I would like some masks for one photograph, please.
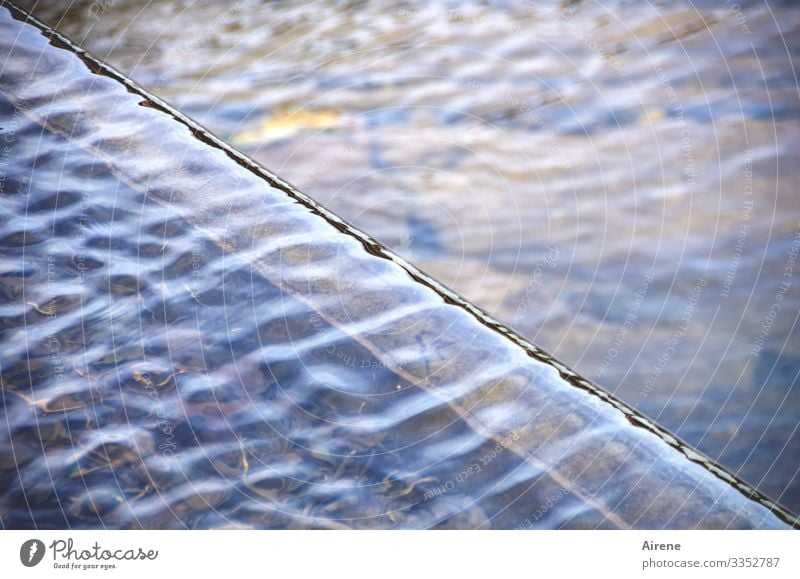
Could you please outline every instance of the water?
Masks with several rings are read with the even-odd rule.
[[[74,66],[66,72],[56,68],[20,96],[37,104],[32,114],[48,131],[4,105],[18,166],[6,179],[6,219],[3,232],[7,328],[3,347],[3,393],[14,452],[4,452],[2,519],[5,526],[254,526],[485,527],[774,526],[775,519],[605,404],[560,380],[553,368],[535,361],[384,259],[365,255],[363,248],[276,191],[265,194],[263,184],[222,156],[205,151],[186,130],[166,129],[150,103]],[[560,318],[574,341],[593,323],[596,335],[585,338],[606,354],[623,327],[629,327],[612,363],[595,372],[609,382],[624,364],[624,347],[640,349],[639,393],[672,338],[680,342],[639,406],[660,402],[677,414],[693,393],[728,402],[686,423],[706,434],[737,415],[773,417],[769,429],[747,430],[745,420],[734,423],[750,437],[746,464],[768,461],[758,485],[784,480],[779,495],[786,503],[795,421],[790,381],[765,389],[738,381],[726,390],[698,385],[703,365],[719,361],[686,349],[732,337],[704,321],[711,292],[724,290],[725,267],[711,271],[695,253],[669,245],[666,231],[653,238],[662,244],[626,247],[619,232],[630,226],[626,202],[646,225],[655,219],[639,193],[608,201],[616,210],[595,213],[608,248],[590,236],[581,244],[569,212],[601,207],[591,188],[620,175],[610,168],[621,126],[607,132],[602,171],[579,173],[580,155],[570,155],[572,169],[558,169],[545,142],[556,136],[579,151],[589,137],[531,127],[471,124],[450,107],[421,106],[421,122],[409,104],[352,119],[330,102],[310,114],[275,113],[262,136],[263,115],[228,135],[261,158],[294,149],[306,156],[303,190],[326,190],[315,182],[360,177],[323,202],[459,290],[541,344]],[[512,130],[537,153],[516,166],[505,133]],[[792,372],[790,331],[767,367]],[[718,204],[690,202],[700,244],[704,214],[721,215]],[[235,95],[207,110],[224,126],[238,106]],[[251,73],[249,99],[276,98],[263,79]],[[494,306],[479,293],[508,300],[514,283],[520,283],[516,308]],[[364,98],[388,98],[392,83],[363,86]],[[223,25],[226,37],[252,21],[242,13]],[[411,91],[396,79],[397,95],[427,95],[425,83]],[[679,276],[665,272],[669,256],[682,255]],[[560,356],[579,367],[584,356],[579,346]],[[669,377],[682,362],[693,368],[680,382]],[[15,69],[27,72],[39,53],[33,49]],[[465,146],[452,135],[471,135],[485,147]],[[189,97],[212,102],[215,92],[197,89]],[[50,102],[59,86],[66,86],[71,99]],[[789,206],[769,227],[777,230],[792,214]],[[498,95],[481,87],[466,103]],[[631,268],[637,282],[622,294],[623,280]],[[685,207],[661,198],[665,215]],[[23,39],[42,50],[43,40],[29,31]],[[233,87],[222,71],[205,79]],[[394,154],[421,155],[425,161],[402,162]],[[783,236],[776,252],[789,250],[792,237]],[[767,336],[773,341],[785,319],[779,318]],[[786,311],[795,303],[792,291],[783,294]],[[60,61],[49,51],[42,66]],[[649,124],[668,121],[652,113]],[[603,298],[623,305],[603,308]],[[603,258],[603,269],[585,265]],[[406,67],[426,64],[409,57]],[[726,302],[736,303],[732,284]],[[478,26],[463,18],[454,25]]]

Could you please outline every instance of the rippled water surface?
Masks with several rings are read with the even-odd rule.
[[[225,7],[205,2],[86,4],[39,3],[34,13],[424,270],[795,511],[800,504],[797,376],[800,348],[795,332],[800,294],[793,265],[800,242],[796,157],[800,117],[795,72],[800,8],[744,2],[739,13],[722,4],[571,3],[568,11],[542,3],[418,5],[241,2]],[[13,431],[27,442],[3,453],[8,484],[12,465],[26,466],[5,499],[4,525],[25,526],[34,516],[18,506],[23,495],[49,513],[49,524],[140,526],[711,526],[772,524],[760,513],[741,523],[713,517],[714,484],[690,469],[675,492],[691,491],[677,502],[695,515],[673,514],[671,461],[589,402],[561,390],[551,369],[523,364],[477,325],[441,312],[426,294],[377,258],[349,271],[353,251],[323,237],[275,199],[251,206],[217,204],[203,184],[204,159],[187,155],[183,172],[164,177],[158,155],[185,155],[185,144],[154,136],[151,150],[124,142],[135,121],[108,123],[99,143],[112,146],[109,160],[68,122],[68,105],[47,108],[58,130],[45,131],[6,100],[2,104],[5,132],[17,143],[17,162],[8,174],[3,227],[4,401]],[[92,83],[58,72],[49,79],[91,95]],[[114,162],[124,155],[154,161],[153,175]],[[53,481],[72,481],[69,505],[53,497]],[[540,399],[521,387],[534,377],[546,385]],[[420,375],[443,387],[436,396],[418,389]],[[620,469],[624,492],[601,484]],[[477,427],[461,413],[477,407],[484,401]],[[521,449],[541,451],[535,465]],[[51,450],[48,461],[37,456],[42,443]],[[490,365],[471,367],[476,352]]]

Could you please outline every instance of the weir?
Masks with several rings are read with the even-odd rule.
[[[3,407],[0,520],[5,528],[742,528],[785,528],[799,525],[792,514],[320,206],[306,196],[25,13],[6,3],[0,10],[0,106],[8,163],[3,165],[3,221],[0,236],[4,331],[1,367]]]

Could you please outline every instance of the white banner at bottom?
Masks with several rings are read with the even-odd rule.
[[[430,531],[0,531],[0,571],[5,578],[68,577],[107,577],[111,579],[182,576],[217,577],[246,577],[258,573],[267,576],[345,578],[408,578],[442,575],[459,579],[549,576],[680,577],[800,577],[800,533],[788,531]]]

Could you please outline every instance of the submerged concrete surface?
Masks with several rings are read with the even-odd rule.
[[[0,8],[0,93],[13,109],[14,130],[8,161],[27,168],[8,177],[4,191],[9,218],[3,233],[4,270],[23,282],[7,293],[20,308],[2,345],[2,382],[5,405],[0,519],[5,527],[86,527],[477,528],[784,528],[797,524],[792,515],[486,316],[305,197],[53,33],[27,22],[16,8]],[[82,240],[60,231],[64,225],[54,208],[31,212],[31,191],[80,195],[82,187],[92,191],[94,204],[110,204],[89,230],[107,231],[107,258],[93,266],[94,285],[87,291],[85,277],[59,279],[57,291],[47,268],[54,242],[73,258],[83,252]],[[80,296],[59,310],[61,322],[49,325],[56,312],[29,297],[38,293]],[[43,346],[55,338],[76,363],[56,365]],[[163,247],[156,251],[141,236],[163,216]],[[136,266],[121,268],[113,227],[133,245],[127,255]],[[147,248],[163,270],[144,270],[139,260]],[[77,345],[60,337],[77,323],[83,329]],[[160,405],[155,421],[146,403],[155,397]],[[130,290],[116,297],[120,283]]]

